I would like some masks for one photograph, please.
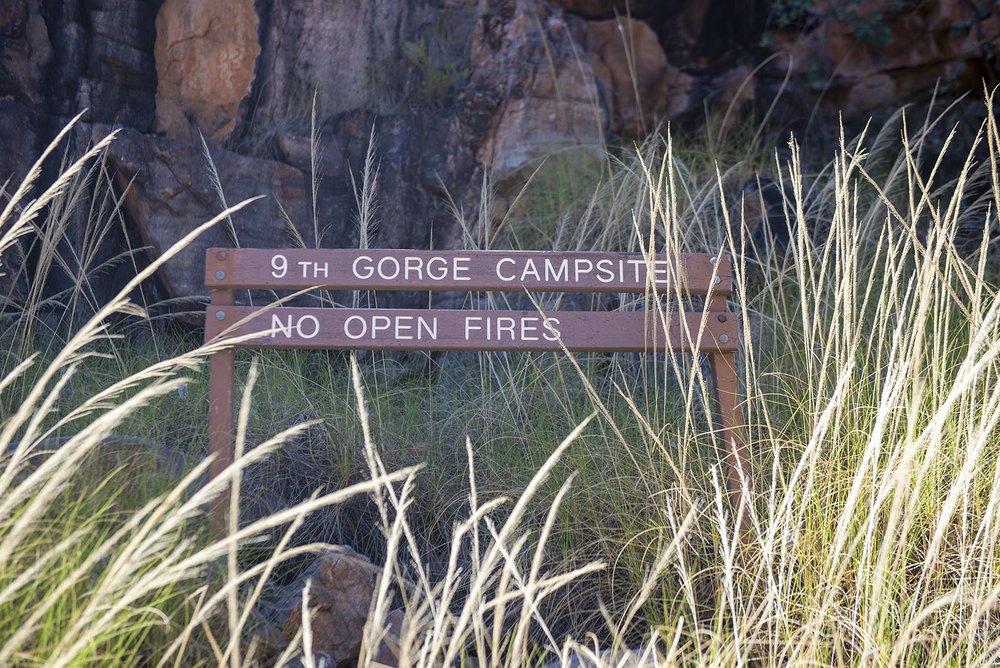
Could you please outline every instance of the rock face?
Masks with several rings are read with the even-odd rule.
[[[361,109],[384,113],[397,113],[415,106],[445,106],[451,93],[450,85],[462,78],[458,75],[468,64],[469,37],[476,14],[471,2],[417,2],[413,0],[278,0],[257,4],[262,14],[261,40],[263,49],[254,88],[254,104],[249,133],[260,136],[308,123],[314,94],[321,118]]]
[[[530,0],[517,0],[512,2],[494,2],[495,10],[482,15],[479,30],[473,36],[472,51],[473,75],[470,80],[471,89],[486,92],[501,103],[490,120],[490,126],[477,158],[500,180],[555,150],[576,146],[601,147],[606,129],[606,113],[598,94],[592,67],[582,56],[580,48],[584,27],[581,21],[565,16],[562,12]]]
[[[209,220],[226,207],[224,202],[233,204],[262,193],[266,198],[234,214],[231,219],[218,225],[166,264],[159,276],[171,297],[190,297],[204,294],[204,249],[213,246],[250,245],[268,247],[286,247],[313,243],[307,181],[303,172],[283,163],[244,156],[220,149],[211,149],[211,158],[218,172],[221,193],[212,184],[204,154],[196,145],[123,130],[112,144],[107,157],[119,186],[125,193],[125,207],[130,219],[154,255],[163,252],[199,225]]]
[[[849,115],[862,116],[889,105],[897,105],[940,83],[945,94],[969,90],[980,93],[983,80],[993,80],[995,53],[994,43],[1000,32],[1000,11],[991,5],[940,0],[917,3],[876,0],[845,9],[828,0],[819,0],[795,15],[786,17],[784,24],[774,26],[772,51],[789,53],[791,58],[781,63],[802,78],[826,76],[830,81],[831,106],[843,108]]]
[[[262,193],[267,199],[232,220],[241,245],[285,245],[295,240],[322,247],[358,244],[356,182],[374,133],[379,176],[369,244],[390,247],[454,247],[464,244],[463,229],[480,230],[479,198],[483,180],[505,181],[554,151],[601,148],[609,138],[638,138],[662,121],[695,122],[711,109],[728,109],[731,115],[771,103],[779,88],[785,91],[772,116],[791,127],[810,116],[817,90],[823,89],[821,114],[842,111],[849,120],[917,99],[941,80],[956,94],[995,79],[995,38],[1000,32],[1000,11],[991,5],[943,0],[835,4],[830,0],[776,4],[723,0],[225,0],[195,3],[172,0],[7,0],[0,4],[0,142],[0,181],[19,178],[67,120],[86,108],[83,124],[67,143],[72,154],[112,126],[127,129],[107,160],[118,187],[125,190],[125,215],[96,252],[85,251],[88,196],[70,215],[63,258],[88,257],[97,265],[140,243],[158,253],[193,226],[216,215],[224,206],[210,183],[199,135],[209,144],[227,202]],[[202,293],[200,259],[205,245],[226,242],[222,227],[163,269],[161,298],[198,297]],[[107,294],[129,276],[123,269],[93,277],[95,294]],[[34,261],[15,248],[4,253],[3,267],[18,270]],[[7,295],[23,294],[26,286],[22,283],[0,285]],[[66,277],[45,283],[50,292],[74,284]],[[54,157],[40,184],[52,183],[59,162]],[[309,144],[314,117],[319,138],[315,161]],[[414,294],[392,296],[391,305],[416,303]]]
[[[595,73],[609,94],[612,117],[612,130],[618,134],[634,137],[639,137],[652,130],[657,121],[666,118],[674,118],[689,107],[693,78],[669,64],[656,35],[647,23],[635,19],[618,18],[610,20],[589,22],[587,36]]]

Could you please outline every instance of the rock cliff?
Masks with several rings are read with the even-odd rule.
[[[710,108],[768,105],[782,88],[778,120],[793,125],[813,111],[859,117],[920,98],[940,83],[953,95],[995,80],[1000,13],[991,3],[881,0],[874,2],[691,0],[222,0],[197,4],[173,0],[6,0],[0,7],[0,182],[17,182],[61,126],[78,111],[88,110],[66,147],[74,153],[113,128],[124,129],[105,161],[110,180],[123,199],[122,220],[95,254],[69,248],[66,257],[90,257],[95,264],[139,243],[155,254],[225,205],[255,193],[267,198],[169,264],[160,275],[161,297],[186,298],[201,296],[201,248],[211,243],[343,246],[358,244],[356,185],[373,134],[376,139],[379,173],[373,246],[448,247],[463,243],[456,210],[468,226],[476,225],[482,179],[504,180],[551,152],[569,147],[598,150],[610,140],[639,137],[663,121],[696,122]],[[22,292],[33,254],[29,248],[8,251],[3,267],[22,271],[0,283],[10,299]],[[88,211],[81,203],[67,236],[69,246],[83,243]],[[309,151],[314,118],[319,154]],[[207,157],[213,160],[219,183],[213,183]],[[49,180],[58,163],[45,167]]]

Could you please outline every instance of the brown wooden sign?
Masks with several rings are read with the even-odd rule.
[[[721,418],[721,432],[725,444],[730,498],[744,523],[742,491],[747,472],[735,362],[738,339],[737,317],[725,309],[733,285],[728,257],[688,253],[676,256],[581,252],[452,251],[307,249],[208,249],[205,283],[213,295],[206,312],[206,341],[240,339],[232,347],[403,350],[653,352],[666,350],[709,353]],[[706,310],[663,313],[650,312],[512,311],[312,308],[267,306],[260,308],[233,305],[235,289],[301,290],[310,288],[344,290],[556,291],[654,293],[705,296]],[[211,355],[209,427],[214,477],[232,462],[234,351],[231,347]],[[217,528],[225,514],[216,513]]]

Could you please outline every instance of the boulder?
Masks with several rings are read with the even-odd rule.
[[[377,569],[370,561],[350,548],[343,548],[324,555],[317,559],[302,577],[310,583],[308,599],[313,652],[328,657],[333,666],[358,657],[374,588]],[[301,586],[299,593],[281,604],[288,610],[280,627],[286,644],[292,641],[300,630],[303,623]]]
[[[401,645],[409,631],[410,621],[403,609],[395,609],[388,613],[383,624],[384,635],[381,640],[376,654],[373,658],[375,663],[388,666],[399,666],[402,652]]]

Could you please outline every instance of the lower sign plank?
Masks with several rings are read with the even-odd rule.
[[[702,347],[720,351],[737,350],[737,324],[730,313],[669,313],[666,324],[653,312],[626,312],[557,311],[544,314],[534,311],[480,311],[322,308],[274,308],[266,310],[233,306],[211,306],[206,318],[208,339],[220,336],[243,339],[236,346],[283,348],[344,349],[510,351],[558,351],[564,348],[576,352],[651,352],[657,350],[692,351],[704,320],[704,328],[701,332]]]

